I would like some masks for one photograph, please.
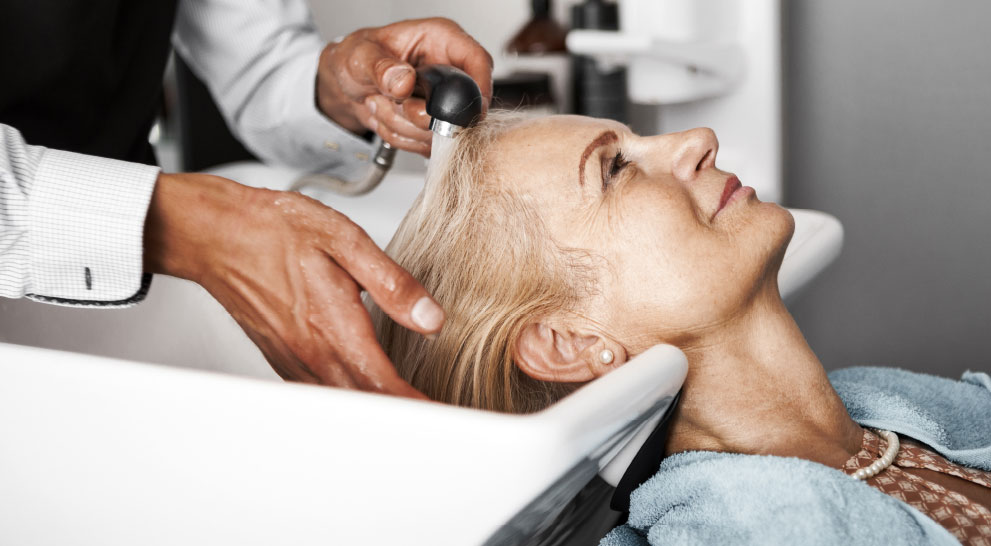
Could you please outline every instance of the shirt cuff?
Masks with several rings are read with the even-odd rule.
[[[39,301],[74,306],[125,307],[143,300],[150,285],[150,275],[143,274],[143,230],[149,204],[160,168],[56,150],[46,150],[36,173],[28,209],[28,232],[30,252],[30,290],[26,297]]]
[[[377,146],[377,142],[359,136],[340,126],[329,118],[317,107],[315,93],[320,51],[316,51],[296,61],[296,66],[300,67],[299,84],[292,87],[292,96],[288,98],[285,126],[292,129],[294,143],[301,148],[300,152],[308,156],[304,164],[317,166],[316,170],[341,178],[349,179],[359,176],[371,167]]]

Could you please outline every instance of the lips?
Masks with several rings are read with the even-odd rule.
[[[734,193],[742,187],[742,184],[736,176],[731,176],[726,182],[719,204],[713,216],[713,218],[724,208]]]

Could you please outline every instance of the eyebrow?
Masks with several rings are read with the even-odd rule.
[[[601,147],[612,143],[618,141],[618,136],[613,130],[606,130],[597,137],[586,147],[581,156],[578,168],[579,180],[581,186],[585,185],[585,166],[588,159],[595,150]]]

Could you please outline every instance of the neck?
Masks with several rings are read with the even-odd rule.
[[[700,332],[682,348],[689,360],[689,370],[666,448],[667,454],[690,450],[702,450],[799,457],[838,467],[860,449],[863,431],[851,418],[827,378],[825,371],[778,295],[777,287],[772,285],[756,296],[744,312],[708,332]]]

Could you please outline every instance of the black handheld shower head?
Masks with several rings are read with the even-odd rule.
[[[430,128],[436,133],[446,136],[454,136],[480,119],[483,108],[483,99],[478,86],[472,78],[458,68],[445,65],[431,65],[417,69],[416,94],[426,98],[426,111],[431,117]]]
[[[447,137],[453,137],[479,120],[483,109],[483,100],[478,86],[470,76],[456,68],[444,65],[431,65],[418,69],[417,74],[415,94],[426,99],[426,111],[431,116],[430,129],[436,134]],[[362,195],[375,188],[391,167],[396,150],[382,139],[366,176],[358,180],[345,180],[323,173],[307,174],[296,180],[289,191],[298,191],[308,186],[322,186],[343,195]]]

